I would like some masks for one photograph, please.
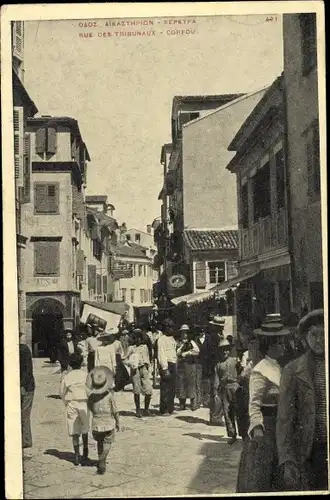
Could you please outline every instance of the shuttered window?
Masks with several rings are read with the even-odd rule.
[[[55,154],[57,150],[57,130],[55,126],[47,126],[39,128],[36,132],[36,143],[35,145],[36,149],[36,153],[40,155],[44,155],[44,153],[51,154]]]
[[[134,303],[135,299],[135,289],[131,289],[130,291],[131,299],[131,303]]]
[[[144,301],[144,289],[141,289],[140,292],[140,302],[143,303]]]
[[[97,295],[100,295],[102,292],[102,286],[101,279],[101,275],[97,274],[96,279],[96,287]]]
[[[122,299],[125,303],[126,301],[126,295],[127,291],[126,288],[122,288],[121,291],[122,295]]]
[[[96,266],[94,265],[88,265],[88,290],[93,290],[95,293],[96,287]]]
[[[59,214],[59,183],[35,183],[34,188],[34,205],[36,214]]]
[[[23,57],[23,22],[21,21],[17,21],[13,22],[13,55],[22,61]]]
[[[209,278],[210,284],[217,284],[225,281],[226,279],[226,263],[224,262],[208,262],[209,272]]]
[[[60,241],[46,240],[42,240],[38,241],[34,241],[34,276],[59,276],[60,272]]]
[[[103,294],[107,294],[108,290],[108,282],[107,277],[106,275],[102,277],[102,280]]]
[[[79,249],[78,248],[77,255],[77,275],[82,279],[84,275],[85,260],[85,256],[83,250]]]
[[[205,262],[196,262],[196,288],[199,289],[204,289],[206,285],[206,266]]]
[[[23,107],[14,107],[13,113],[14,133],[14,154],[15,174],[15,178],[17,187],[23,187],[24,150],[24,112]]]
[[[22,199],[22,203],[29,203],[31,200],[31,165],[30,142],[30,134],[26,133],[24,139],[24,155],[23,166],[24,164],[23,173],[23,184]]]

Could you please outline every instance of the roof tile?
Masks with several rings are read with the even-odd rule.
[[[184,230],[184,240],[189,249],[193,251],[206,250],[225,250],[230,249],[236,250],[238,247],[238,230]]]

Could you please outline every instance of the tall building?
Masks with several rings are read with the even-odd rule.
[[[226,168],[236,174],[238,205],[239,235],[239,286],[236,293],[239,318],[238,323],[255,318],[257,324],[267,313],[280,313],[284,316],[290,312],[292,303],[291,274],[290,256],[288,247],[286,165],[285,161],[283,76],[281,76],[263,93],[261,98],[239,129],[229,146],[229,150],[237,152]]]
[[[292,279],[294,307],[298,312],[306,306],[310,309],[321,307],[323,303],[322,231],[321,226],[321,189],[320,166],[318,92],[316,22],[316,14],[310,13],[302,14],[283,14],[285,104],[286,108],[286,134],[287,164],[289,195],[289,224],[290,236],[289,243],[292,262]]]
[[[22,205],[29,202],[31,189],[30,180],[31,159],[30,158],[30,138],[27,132],[27,119],[33,116],[39,111],[29,95],[24,85],[24,23],[20,21],[16,21],[12,23],[12,68],[13,90],[13,117],[14,151],[15,183],[16,217],[17,251],[18,291],[18,299],[19,327],[21,332],[25,333],[26,301],[24,271],[24,264],[25,252],[28,238],[24,231],[22,224]]]
[[[78,250],[83,240],[85,218],[84,193],[87,171],[87,163],[90,159],[87,148],[81,135],[77,121],[69,117],[60,117],[43,116],[27,119],[27,130],[30,140],[30,158],[31,162],[30,193],[28,201],[23,205],[22,218],[23,231],[30,241],[25,252],[24,269],[26,292],[26,333],[28,343],[32,346],[34,355],[50,355],[59,334],[63,327],[75,328],[79,324],[80,308],[80,280],[77,265]]]

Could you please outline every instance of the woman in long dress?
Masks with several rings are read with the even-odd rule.
[[[265,321],[261,328],[255,331],[259,338],[259,349],[264,358],[254,366],[250,375],[249,388],[249,423],[248,434],[244,442],[239,465],[237,484],[237,493],[269,492],[281,490],[280,483],[276,445],[276,421],[281,369],[279,362],[285,351],[285,337],[290,334],[290,329],[283,326],[283,324],[266,317]]]
[[[196,390],[196,360],[199,353],[199,349],[196,343],[192,338],[189,327],[187,325],[183,325],[180,329],[181,335],[182,335],[177,348],[177,358],[178,356],[177,369],[176,391],[180,404],[180,410],[186,410],[186,399],[190,398],[191,410],[194,411],[197,409],[196,400],[197,395]]]

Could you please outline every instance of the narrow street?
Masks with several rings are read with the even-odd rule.
[[[109,456],[106,474],[101,477],[96,474],[96,467],[75,467],[72,463],[73,455],[64,417],[64,406],[58,395],[60,375],[55,367],[43,359],[34,359],[34,368],[36,380],[36,390],[32,413],[32,426],[34,445],[25,461],[25,499],[73,498],[142,497],[146,496],[231,494],[235,492],[237,470],[241,446],[240,441],[229,447],[224,427],[208,427],[208,410],[201,409],[193,413],[189,410],[180,412],[168,417],[158,416],[159,390],[154,391],[152,405],[154,416],[138,420],[134,415],[134,407],[130,385],[125,392],[117,395],[118,406],[120,410],[122,431],[117,434],[115,443]],[[97,457],[95,442],[90,437],[90,456],[92,463]]]

